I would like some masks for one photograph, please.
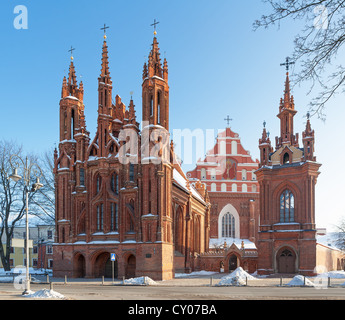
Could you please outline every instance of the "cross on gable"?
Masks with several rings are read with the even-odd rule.
[[[227,118],[223,119],[226,121],[227,121],[227,127],[229,127],[230,121],[234,120],[232,119],[230,119],[228,114]]]
[[[287,73],[289,70],[289,66],[295,64],[295,62],[291,61],[290,62],[290,57],[286,57],[286,61],[285,63],[281,63],[280,66],[285,66],[286,68]]]

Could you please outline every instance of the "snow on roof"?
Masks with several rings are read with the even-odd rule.
[[[337,245],[338,233],[336,232],[331,232],[324,235],[317,235],[316,238],[317,243],[326,247],[336,250],[340,250],[340,249]]]
[[[250,241],[249,239],[229,238],[221,237],[223,238],[214,238],[209,240],[209,247],[212,248],[219,247],[219,246],[223,247],[224,246],[224,242],[226,242],[227,247],[229,247],[233,244],[235,244],[239,250],[240,249],[242,248],[242,240],[245,249],[257,249],[254,242]]]
[[[191,183],[190,186],[190,191],[187,187],[187,180],[180,174],[176,168],[174,168],[173,171],[173,178],[177,184],[179,184],[182,188],[188,192],[190,192],[198,199],[204,202],[204,200]]]

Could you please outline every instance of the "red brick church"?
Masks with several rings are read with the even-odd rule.
[[[207,191],[203,184],[190,184],[176,159],[169,135],[169,99],[168,68],[166,58],[162,64],[157,39],[155,35],[148,61],[144,65],[142,79],[142,130],[139,129],[133,100],[126,106],[118,95],[112,101],[113,87],[109,69],[106,36],[103,42],[101,72],[98,81],[98,114],[96,135],[92,139],[86,128],[83,99],[83,83],[77,83],[73,59],[71,59],[68,77],[63,79],[62,94],[60,102],[60,137],[59,150],[55,152],[56,208],[56,243],[54,247],[54,276],[91,277],[112,276],[112,264],[109,254],[116,253],[115,277],[149,276],[154,279],[171,279],[176,271],[184,272],[193,269],[193,257],[208,250],[210,207]]]
[[[112,276],[111,254],[116,253],[115,277],[148,276],[157,280],[174,278],[175,272],[189,272],[195,270],[207,270],[228,272],[242,266],[245,270],[262,274],[279,273],[296,273],[313,274],[316,265],[334,266],[332,257],[326,264],[327,249],[318,247],[316,239],[315,210],[315,188],[320,166],[314,155],[314,134],[308,118],[300,147],[298,133],[294,132],[295,103],[290,91],[289,76],[287,72],[284,95],[280,102],[278,115],[281,131],[273,148],[265,125],[259,142],[260,160],[254,160],[242,145],[239,135],[228,127],[218,135],[216,145],[208,151],[204,160],[199,160],[194,170],[186,174],[182,170],[169,135],[169,93],[167,60],[161,61],[157,38],[155,34],[148,60],[144,65],[142,77],[142,121],[140,130],[133,99],[126,107],[118,94],[113,101],[113,84],[110,74],[106,36],[102,50],[101,72],[98,81],[97,132],[92,138],[86,128],[83,98],[83,82],[78,84],[73,59],[71,59],[68,77],[64,77],[60,105],[60,142],[55,154],[56,208],[56,242],[54,246],[54,276],[89,277]]]

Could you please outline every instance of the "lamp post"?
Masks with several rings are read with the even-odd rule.
[[[29,162],[28,157],[26,157],[25,162],[20,156],[15,154],[10,157],[10,164],[14,172],[8,178],[16,182],[23,179],[24,183],[25,199],[26,203],[25,205],[26,219],[26,238],[25,242],[26,260],[26,270],[25,289],[22,294],[29,294],[30,290],[29,265],[29,230],[28,211],[28,207],[29,193],[34,192],[38,190],[43,187],[43,184],[39,182],[39,178],[43,175],[41,169],[37,164]],[[29,187],[31,178],[31,174],[36,177],[36,182],[32,184],[31,188]],[[23,168],[23,178],[17,173],[18,169],[22,164]]]

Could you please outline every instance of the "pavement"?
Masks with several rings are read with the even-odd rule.
[[[320,279],[318,287],[306,287],[302,286],[292,287],[286,285],[293,279],[289,277],[258,278],[258,280],[248,280],[246,286],[237,287],[233,286],[220,287],[216,284],[227,274],[222,273],[209,276],[191,276],[162,281],[157,281],[155,285],[146,286],[130,285],[123,285],[122,280],[102,279],[79,279],[49,278],[49,284],[46,277],[35,276],[36,279],[42,282],[31,283],[31,290],[35,292],[44,289],[51,289],[63,295],[66,300],[117,300],[140,301],[147,300],[156,301],[163,300],[167,301],[186,300],[201,300],[205,301],[230,300],[345,300],[345,287],[341,285],[344,283],[345,279],[326,279]],[[13,283],[0,283],[0,300],[38,300],[38,299],[23,297],[21,294],[22,290],[15,287]]]

